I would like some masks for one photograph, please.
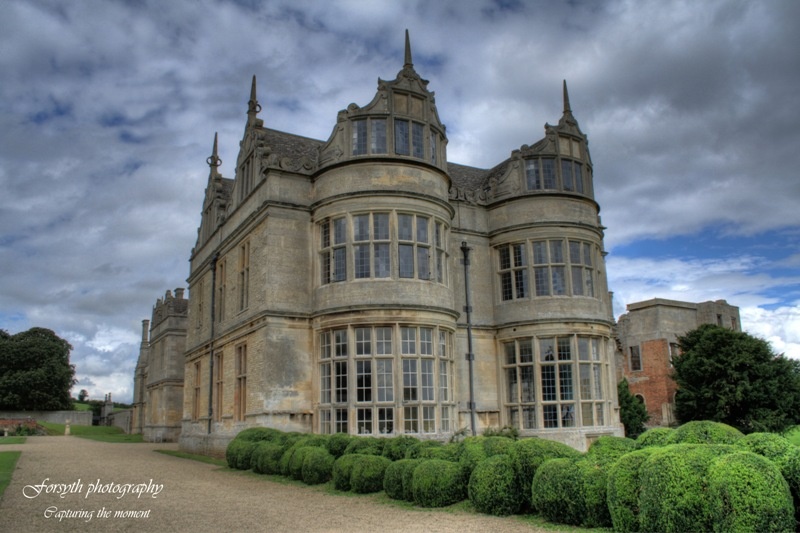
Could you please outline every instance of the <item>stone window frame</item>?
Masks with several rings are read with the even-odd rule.
[[[607,419],[606,365],[601,356],[605,339],[598,336],[578,334],[553,334],[522,337],[504,340],[501,344],[502,406],[506,423],[522,431],[576,429],[582,427],[603,427]]]
[[[395,322],[362,324],[331,328],[319,332],[317,336],[318,372],[317,412],[321,414],[315,428],[322,433],[332,432],[335,428],[356,434],[377,436],[398,434],[433,435],[452,431],[454,400],[453,330],[432,325]],[[346,348],[335,350],[335,332],[341,332],[341,338],[346,340]],[[346,382],[347,393],[336,396],[337,386]],[[337,383],[337,376],[346,381]]]
[[[527,192],[545,192],[558,191],[592,197],[591,176],[590,171],[582,153],[583,140],[576,137],[569,137],[560,135],[558,139],[559,150],[557,154],[539,155],[525,158],[524,169],[524,184]]]
[[[244,421],[247,413],[247,343],[242,343],[235,346],[235,367],[234,372],[235,376],[234,387],[234,420],[240,422]]]
[[[528,265],[529,265],[526,242],[506,244],[497,247],[498,255],[498,271],[500,275],[500,283],[501,301],[506,301],[518,299],[523,299],[529,296],[530,286]]]
[[[351,134],[351,156],[377,155],[386,155],[388,152],[388,120],[385,116],[379,117],[366,116],[352,119],[350,122]]]
[[[238,293],[239,291],[239,312],[243,311],[247,309],[249,305],[250,274],[251,249],[249,240],[246,240],[239,245],[239,260],[238,264],[239,270],[238,274],[239,282]]]
[[[629,363],[631,372],[636,372],[643,371],[643,359],[642,359],[640,346],[638,344],[629,346]]]
[[[224,405],[223,401],[224,387],[224,352],[220,351],[214,354],[214,386],[213,390],[214,402],[213,401],[214,411],[213,413],[215,421],[221,421]]]

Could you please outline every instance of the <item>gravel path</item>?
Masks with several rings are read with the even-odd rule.
[[[177,449],[177,444],[121,444],[97,442],[72,436],[29,437],[24,445],[0,445],[0,452],[22,450],[13,478],[0,501],[0,531],[15,533],[81,531],[191,532],[196,533],[225,531],[232,533],[255,531],[274,532],[481,532],[504,533],[541,531],[512,518],[498,518],[468,513],[399,508],[393,505],[375,502],[373,497],[327,494],[318,488],[280,484],[255,475],[230,471],[216,466],[157,453],[156,449]],[[66,486],[58,491],[58,483]]]

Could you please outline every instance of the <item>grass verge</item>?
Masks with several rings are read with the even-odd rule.
[[[5,444],[21,444],[25,443],[27,437],[23,436],[11,436],[7,437],[0,437],[0,445]]]
[[[144,442],[142,434],[126,434],[121,428],[113,426],[92,426],[70,425],[70,433],[71,435],[98,441],[114,443],[139,443]],[[61,424],[45,422],[38,423],[47,430],[47,434],[54,436],[64,435],[65,425]]]
[[[10,452],[0,452],[0,497],[1,499],[5,490],[9,484],[18,459],[22,452],[15,451]]]

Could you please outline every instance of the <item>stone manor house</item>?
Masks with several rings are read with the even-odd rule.
[[[180,289],[157,301],[151,322],[145,321],[135,384],[134,428],[149,438],[179,439],[183,450],[216,454],[244,427],[268,426],[290,431],[382,436],[405,434],[445,440],[464,427],[479,433],[489,427],[516,426],[522,436],[538,436],[561,441],[581,450],[600,435],[622,435],[616,392],[614,323],[604,259],[604,232],[595,198],[588,142],[572,112],[565,82],[562,115],[556,125],[544,125],[544,138],[510,151],[509,157],[487,170],[447,161],[447,132],[439,117],[433,93],[414,68],[407,34],[404,65],[393,81],[379,80],[375,98],[364,106],[351,104],[337,114],[328,140],[311,139],[265,127],[253,80],[234,179],[221,176],[216,136],[197,238],[191,253],[187,300]]]

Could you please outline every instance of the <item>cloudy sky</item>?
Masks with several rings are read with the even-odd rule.
[[[568,80],[572,110],[590,139],[597,197],[602,207],[610,287],[615,292],[615,315],[623,313],[627,303],[658,297],[692,301],[724,299],[740,308],[744,329],[769,340],[775,350],[800,359],[800,103],[800,1],[608,1],[436,0],[407,1],[201,0],[61,1],[5,0],[0,21],[0,257],[0,328],[14,333],[36,326],[52,329],[72,343],[79,385],[97,399],[110,391],[118,401],[130,401],[142,319],[149,318],[154,302],[168,290],[187,285],[189,251],[194,246],[214,133],[219,131],[223,173],[231,178],[244,123],[251,77],[257,75],[261,117],[269,127],[323,140],[330,134],[338,112],[352,102],[365,106],[374,96],[378,78],[393,79],[402,66],[404,29],[410,30],[415,67],[436,94],[440,117],[447,127],[449,161],[488,168],[508,157],[512,150],[541,139],[545,122],[556,123],[561,115],[561,80]]]

